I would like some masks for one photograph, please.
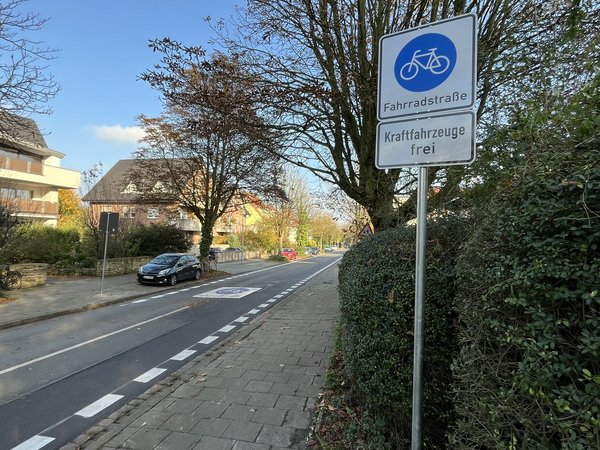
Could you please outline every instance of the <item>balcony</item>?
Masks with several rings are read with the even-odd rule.
[[[58,187],[58,188],[75,189],[79,188],[80,184],[80,172],[43,164],[39,162],[21,160],[5,157],[0,159],[0,178],[4,178],[19,181],[39,184]]]
[[[14,199],[14,209],[21,215],[31,215],[29,214],[38,215],[58,215],[59,207],[58,203],[43,201],[32,200]]]
[[[43,165],[41,162],[27,161],[5,157],[0,159],[0,168],[13,171],[31,174],[43,175]]]
[[[182,230],[187,231],[193,231],[200,232],[201,230],[201,226],[199,220],[180,219],[178,220],[173,221],[173,225]]]

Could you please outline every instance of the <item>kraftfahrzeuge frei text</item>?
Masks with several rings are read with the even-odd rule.
[[[450,113],[434,116],[423,116],[417,119],[412,118],[392,121],[381,122],[377,129],[377,138],[379,149],[377,165],[382,168],[388,167],[393,168],[397,163],[398,159],[406,160],[407,165],[430,165],[453,164],[456,159],[468,160],[474,156],[472,143],[475,137],[473,133],[475,118],[471,111],[456,113]]]

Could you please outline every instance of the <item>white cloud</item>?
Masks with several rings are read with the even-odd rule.
[[[97,138],[103,141],[114,142],[122,144],[134,145],[138,144],[138,141],[144,137],[144,130],[140,127],[134,126],[130,127],[119,125],[107,126],[103,125],[101,126],[94,126],[92,127]]]

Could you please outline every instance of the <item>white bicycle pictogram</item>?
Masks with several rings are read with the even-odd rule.
[[[419,68],[427,70],[436,75],[444,73],[450,66],[450,61],[448,57],[441,55],[437,55],[435,52],[438,48],[432,48],[425,52],[421,53],[421,50],[416,50],[413,55],[411,60],[402,66],[399,74],[402,79],[407,81],[416,77],[419,72]]]

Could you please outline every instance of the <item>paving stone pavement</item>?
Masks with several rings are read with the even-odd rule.
[[[228,450],[266,450],[311,448],[311,443],[307,440],[333,345],[335,327],[339,312],[337,286],[337,267],[335,266],[318,275],[315,279],[233,335],[210,352],[201,355],[148,391],[93,427],[63,449],[110,449],[123,448],[145,450],[161,449]]]

